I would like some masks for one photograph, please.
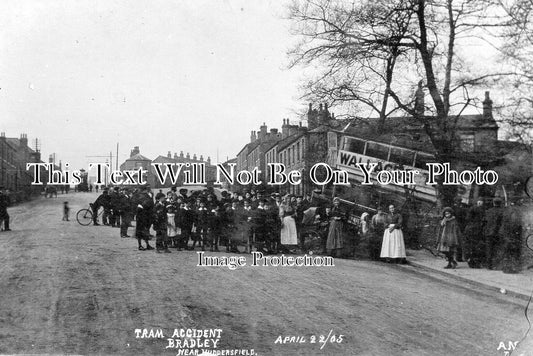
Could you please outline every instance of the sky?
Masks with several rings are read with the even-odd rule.
[[[171,151],[210,156],[214,163],[234,157],[249,140],[251,132],[265,122],[269,128],[281,126],[283,118],[298,120],[297,112],[305,110],[307,103],[300,101],[298,87],[303,74],[287,69],[288,60],[286,53],[296,40],[289,33],[289,23],[283,19],[284,7],[279,1],[211,0],[172,1],[62,0],[2,0],[0,5],[0,130],[8,137],[19,137],[21,133],[27,134],[31,146],[38,137],[44,162],[52,152],[56,154],[56,161],[69,162],[71,169],[86,169],[89,162],[104,162],[111,152],[114,157],[119,143],[119,164],[125,160],[134,146],[139,146],[141,153],[151,159]]]

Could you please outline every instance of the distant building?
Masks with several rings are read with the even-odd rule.
[[[135,146],[130,152],[130,157],[123,162],[120,166],[121,171],[129,170],[129,171],[133,170],[137,170],[141,168],[147,171],[144,176],[143,179],[150,184],[150,177],[149,173],[151,168],[151,159],[148,158],[140,154],[139,146]],[[138,177],[134,178],[139,181]]]
[[[209,156],[205,161],[203,155],[198,156],[195,154],[191,157],[189,152],[185,156],[182,150],[179,155],[175,152],[173,156],[170,150],[166,156],[159,156],[151,162],[154,163],[159,163],[163,164],[170,163],[171,167],[175,167],[174,164],[184,163],[185,164],[197,164],[198,168],[201,164],[205,169],[205,177],[207,185],[212,185],[216,179],[216,166],[211,164],[211,159]],[[167,175],[164,183],[159,180],[154,167],[152,165],[150,168],[149,181],[150,185],[157,188],[169,188],[173,186],[182,186],[184,183],[184,172],[189,170],[189,167],[184,166],[178,176],[175,184],[173,185],[169,175]],[[164,165],[161,169],[164,174]],[[177,168],[172,168],[176,171],[177,171]]]
[[[289,125],[288,120],[284,121],[283,130],[283,139],[270,149],[267,154],[269,162],[277,159],[277,163],[283,163],[287,174],[291,171],[299,171],[301,178],[301,184],[293,184],[287,183],[279,188],[280,193],[289,193],[297,195],[303,195],[309,193],[313,190],[320,187],[313,183],[309,178],[309,173],[312,167],[318,163],[327,163],[328,159],[328,147],[327,143],[329,131],[341,125],[328,110],[327,104],[319,104],[318,109],[314,109],[310,103],[307,115],[308,126],[296,125]],[[323,173],[320,169],[318,173]]]
[[[28,146],[27,134],[21,134],[20,138],[14,138],[6,137],[4,133],[0,133],[0,185],[14,193],[19,193],[22,199],[30,195],[40,193],[43,186],[32,185],[33,180],[33,170],[27,170],[26,163],[42,163],[40,152],[34,150]],[[43,183],[46,183],[46,172],[41,169],[41,176],[44,178]]]
[[[283,132],[280,133],[277,128],[272,128],[269,132],[267,127],[264,122],[259,131],[251,131],[250,142],[245,145],[237,155],[236,160],[236,173],[245,170],[250,172],[257,168],[257,169],[261,170],[260,179],[263,183],[262,187],[252,186],[253,185],[241,186],[235,184],[232,190],[266,190],[270,188],[266,184],[266,174],[264,169],[266,160],[265,155],[277,142],[281,140],[283,136]],[[288,120],[285,126],[286,122],[284,118],[284,130],[288,130]]]

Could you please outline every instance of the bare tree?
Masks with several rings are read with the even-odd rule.
[[[508,78],[506,82],[506,91],[508,98],[508,105],[498,109],[508,137],[528,145],[531,151],[533,144],[533,64],[532,60],[533,56],[533,0],[519,0],[511,1],[495,0],[500,8],[506,13],[508,21],[504,29],[499,35],[501,39],[501,44],[498,48],[501,54],[501,61],[516,71],[516,75]]]
[[[289,7],[289,18],[295,22],[294,33],[302,36],[301,42],[289,53],[292,59],[291,66],[300,65],[313,65],[319,69],[319,73],[303,86],[307,98],[313,100],[325,100],[334,103],[355,103],[357,108],[367,112],[369,116],[378,117],[378,131],[382,128],[386,118],[399,108],[395,105],[391,105],[390,100],[391,87],[398,60],[406,54],[409,46],[404,37],[413,18],[413,12],[398,12],[398,4],[388,0],[362,4],[318,0],[301,3],[295,2]]]
[[[474,101],[469,94],[471,89],[490,80],[495,80],[515,72],[491,69],[480,72],[468,67],[464,59],[466,47],[477,38],[488,35],[484,30],[489,28],[493,31],[508,25],[510,20],[500,9],[501,4],[487,0],[401,0],[365,1],[350,3],[332,0],[311,0],[302,2],[296,0],[290,7],[289,17],[296,23],[295,32],[303,36],[302,42],[291,54],[295,64],[304,64],[327,69],[308,86],[309,93],[322,95],[336,101],[355,101],[367,105],[378,117],[378,127],[382,127],[383,122],[390,113],[400,109],[409,114],[422,125],[436,149],[438,161],[454,163],[457,159],[457,127],[459,115]],[[431,101],[427,108],[433,115],[425,115],[415,107],[412,93],[421,78]],[[446,188],[439,184],[442,202],[450,204],[456,194],[455,190]],[[350,80],[338,80],[344,77]]]

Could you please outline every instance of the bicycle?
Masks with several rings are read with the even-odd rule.
[[[92,204],[89,204],[89,208],[84,208],[79,210],[76,215],[76,218],[79,224],[83,226],[87,226],[91,224],[93,221],[93,219]],[[103,209],[99,209],[97,216],[97,218],[101,216],[103,212]]]

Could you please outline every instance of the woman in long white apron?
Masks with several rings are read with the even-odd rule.
[[[179,229],[176,223],[176,215],[178,208],[175,200],[171,195],[168,205],[166,206],[167,210],[167,235],[173,247],[179,247],[177,239],[178,239]]]
[[[389,205],[389,213],[386,217],[386,222],[387,224],[384,232],[381,252],[380,257],[386,259],[390,262],[392,258],[397,262],[405,260],[406,255],[403,234],[401,229],[402,227],[402,216],[398,213],[395,212],[395,205]]]
[[[296,227],[295,218],[296,210],[291,206],[290,201],[290,196],[286,195],[283,199],[281,204],[279,208],[279,215],[282,223],[280,240],[281,244],[285,246],[290,246],[297,245],[297,231]]]

